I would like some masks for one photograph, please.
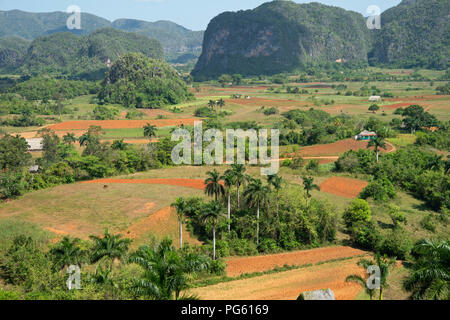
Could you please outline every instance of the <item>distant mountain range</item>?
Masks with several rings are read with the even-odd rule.
[[[111,22],[98,16],[86,13],[81,13],[81,30],[68,30],[66,26],[67,19],[70,15],[62,12],[42,13],[33,13],[16,10],[10,11],[0,11],[0,37],[18,37],[27,40],[33,40],[39,37],[60,32],[69,32],[80,35],[86,35],[101,28],[109,27],[125,31],[138,33],[160,41],[165,51],[166,57],[169,60],[185,54],[193,54],[198,56],[200,54],[203,40],[203,31],[191,31],[175,23],[168,21],[149,22],[129,19],[122,19]]]
[[[163,60],[164,56],[163,49],[159,41],[136,33],[131,33],[111,28],[101,28],[87,35],[78,36],[67,32],[60,32],[40,37],[30,42],[16,37],[9,37],[0,39],[0,71],[34,75],[45,74],[68,77],[74,79],[89,79],[94,80],[103,79],[108,68],[108,60],[111,64],[121,56],[130,52],[138,52],[147,57]]]
[[[274,1],[266,3],[252,10],[222,13],[211,21],[205,33],[202,53],[192,74],[199,79],[214,78],[222,74],[231,74],[238,73],[246,75],[273,74],[298,70],[308,64],[341,61],[370,63],[374,65],[414,68],[419,67],[442,69],[449,68],[450,44],[450,0],[404,0],[399,5],[384,12],[381,17],[382,25],[380,30],[368,30],[365,18],[361,14],[336,7],[316,3],[300,4],[290,1]]]

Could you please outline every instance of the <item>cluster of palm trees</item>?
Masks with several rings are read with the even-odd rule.
[[[209,100],[208,105],[213,111],[215,107],[218,106],[220,107],[220,112],[222,112],[222,110],[226,103],[224,99],[221,98],[221,99],[217,101],[211,100]]]
[[[213,259],[216,260],[216,252],[215,248],[216,238],[216,232],[218,224],[226,218],[228,225],[228,232],[231,232],[231,200],[232,190],[235,186],[237,199],[236,206],[238,210],[241,208],[241,192],[242,186],[246,186],[243,191],[243,196],[248,207],[256,209],[256,241],[259,245],[259,224],[261,207],[268,204],[270,195],[274,192],[276,200],[276,213],[279,217],[279,202],[280,192],[283,186],[283,179],[277,175],[269,176],[265,185],[262,180],[253,178],[247,174],[245,166],[241,164],[234,164],[222,175],[215,169],[212,171],[207,172],[208,177],[205,181],[205,193],[215,199],[207,204],[202,214],[203,222],[211,226],[213,234]],[[171,206],[176,209],[180,227],[180,248],[182,245],[182,226],[190,209],[183,198],[178,198]],[[227,217],[223,213],[224,211],[223,202],[227,202]]]

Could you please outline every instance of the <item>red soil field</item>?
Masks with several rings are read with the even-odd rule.
[[[348,151],[352,150],[356,151],[360,149],[364,149],[367,148],[367,141],[357,141],[353,139],[346,139],[329,144],[309,146],[301,148],[298,154],[303,157],[333,156],[340,155]],[[387,144],[389,150],[381,150],[381,152],[392,152],[394,146]]]
[[[99,180],[87,181],[81,183],[94,184],[92,183],[99,184],[106,184],[104,185],[111,184],[153,184],[168,185],[185,187],[197,189],[202,190],[205,188],[204,180],[186,179],[101,179]]]
[[[271,270],[277,267],[282,267],[285,265],[293,266],[294,265],[299,266],[309,264],[315,264],[321,262],[337,259],[357,256],[365,254],[366,252],[348,247],[338,246],[340,247],[332,247],[315,249],[285,253],[261,256],[249,257],[243,257],[231,258],[226,260],[227,266],[226,272],[229,277],[235,277],[245,273],[263,272]]]
[[[335,177],[331,177],[322,183],[320,186],[321,191],[333,194],[340,196],[349,198],[353,198],[357,197],[360,192],[368,185],[368,182],[349,178]]]
[[[137,128],[142,128],[148,123],[157,127],[178,126],[182,124],[187,125],[193,125],[197,121],[201,121],[198,119],[163,119],[161,120],[108,120],[102,121],[98,120],[78,121],[69,121],[61,123],[48,126],[48,128],[56,131],[71,130],[87,130],[91,126],[99,126],[105,129],[114,129]]]
[[[298,106],[303,106],[307,105],[307,102],[294,100],[282,100],[272,99],[254,98],[252,97],[251,99],[247,99],[243,98],[239,99],[225,99],[226,103],[231,104],[235,104],[249,106],[265,106],[265,107],[293,105]]]

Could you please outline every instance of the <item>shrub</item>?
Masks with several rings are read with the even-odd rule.
[[[359,221],[352,225],[350,232],[351,239],[352,243],[359,247],[363,249],[371,250],[375,250],[378,246],[381,239],[381,235],[372,222]]]
[[[390,232],[385,238],[381,244],[380,249],[380,254],[386,254],[391,257],[396,257],[397,259],[404,260],[407,256],[411,250],[412,246],[412,242],[403,230],[397,230]]]
[[[395,189],[389,178],[384,177],[373,181],[360,193],[359,197],[363,199],[373,198],[375,201],[379,201],[386,202],[389,198],[393,198],[397,195]]]
[[[371,210],[369,205],[366,200],[360,199],[356,199],[351,202],[350,206],[346,209],[344,213],[343,218],[347,226],[347,227],[351,227],[354,223],[359,222],[369,222],[371,219]]]
[[[427,214],[420,222],[420,225],[425,229],[429,231],[434,232],[436,231],[436,225],[434,221],[433,217],[431,214]]]
[[[225,275],[227,266],[226,262],[220,259],[216,260],[212,260],[210,264],[209,272],[212,274],[219,276]]]

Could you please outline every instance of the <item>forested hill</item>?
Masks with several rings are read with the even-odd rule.
[[[69,32],[80,35],[86,35],[101,28],[108,27],[119,29],[123,31],[134,32],[159,40],[165,49],[168,58],[188,53],[200,53],[203,39],[203,31],[191,31],[175,23],[168,21],[149,22],[127,19],[120,19],[113,22],[91,14],[85,13],[81,13],[81,30],[67,30],[66,23],[69,14],[63,12],[41,13],[33,13],[16,10],[10,11],[0,11],[0,37],[18,37],[29,40],[59,32]]]
[[[159,59],[163,59],[163,50],[161,44],[156,40],[134,33],[130,33],[110,28],[105,28],[96,31],[86,36],[77,36],[70,33],[58,33],[42,37],[32,41],[24,57],[20,59],[21,63],[16,70],[23,74],[29,73],[34,74],[38,74],[45,73],[57,75],[66,75],[70,78],[99,79],[104,78],[107,67],[108,58],[113,63],[121,56],[130,52],[137,52],[151,58]],[[8,66],[4,65],[0,66],[4,68]]]
[[[449,66],[450,46],[450,0],[404,0],[399,5],[388,10],[383,13],[381,18],[382,26],[381,30],[375,31],[375,41],[373,50],[370,55],[370,59],[372,63],[379,63],[406,68],[423,67],[444,69]]]
[[[367,61],[367,55],[371,46],[370,34],[363,16],[358,13],[317,3],[299,4],[289,1],[273,1],[262,5],[254,10],[222,13],[211,21],[205,33],[202,54],[194,71],[194,75],[202,77],[216,76],[224,73],[259,74],[271,74],[290,71],[307,63],[313,62],[334,61],[341,59],[349,61]]]

